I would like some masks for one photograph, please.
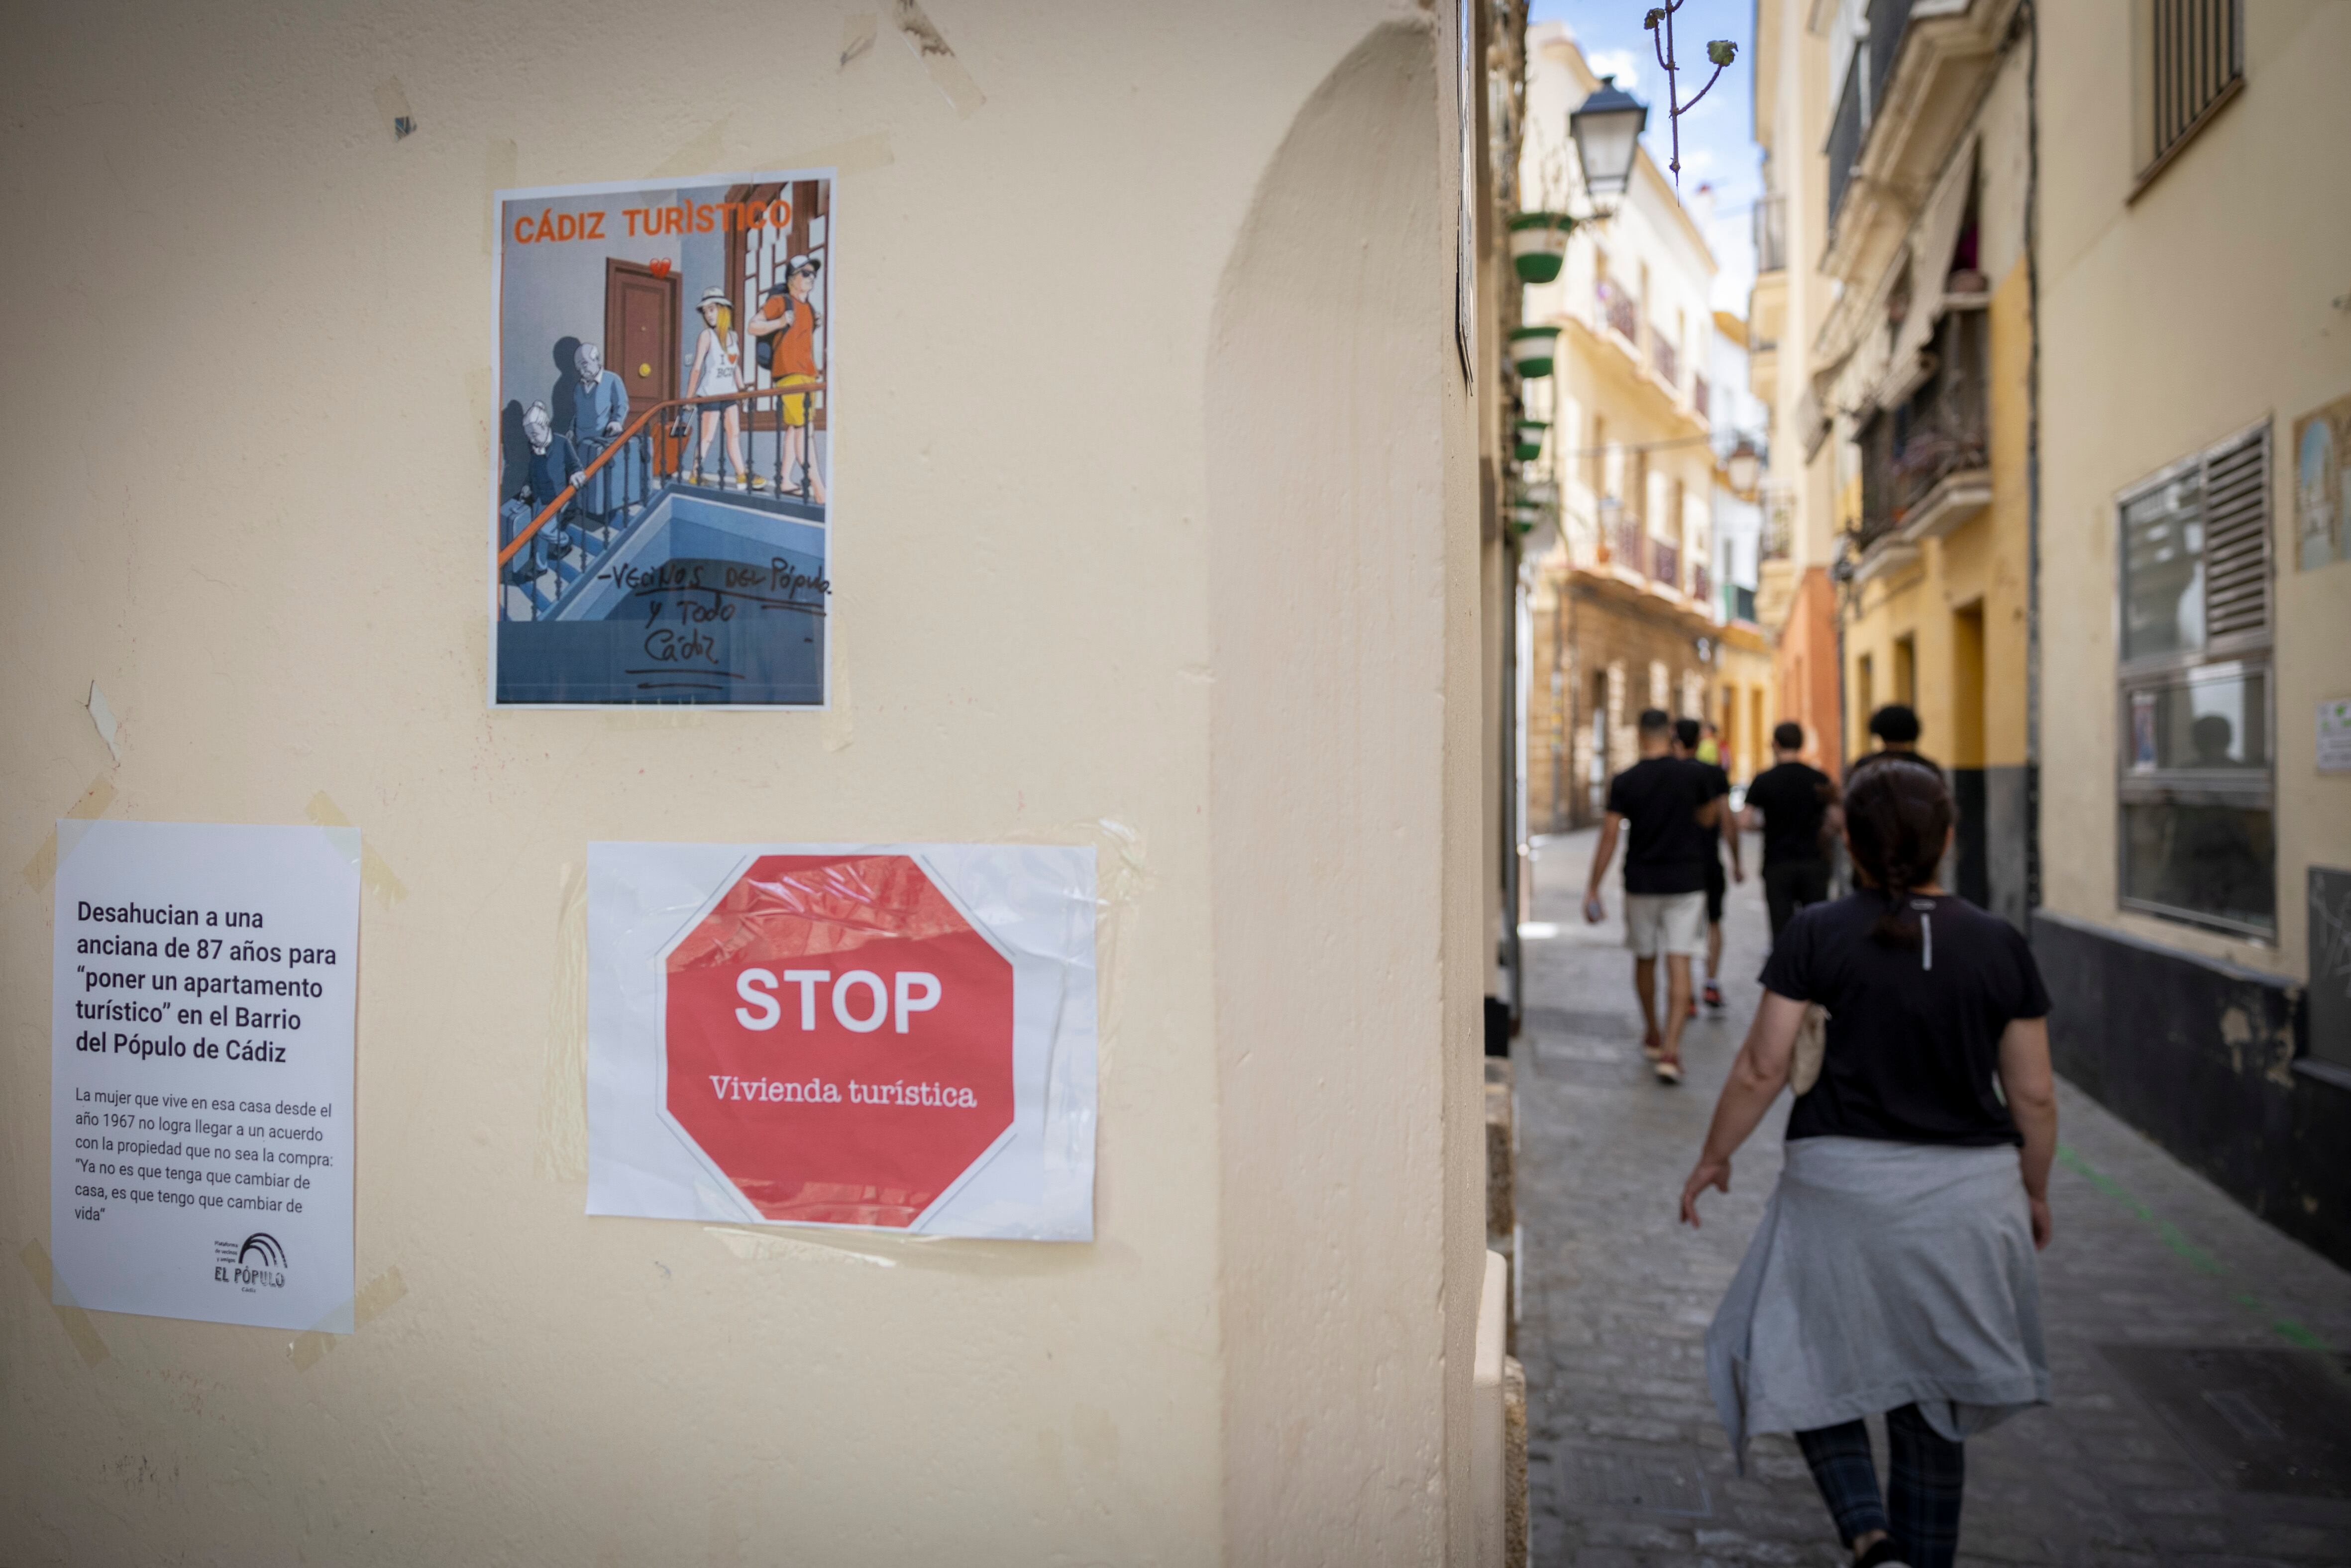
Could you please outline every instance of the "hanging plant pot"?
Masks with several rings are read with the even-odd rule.
[[[1556,325],[1516,328],[1509,335],[1510,357],[1521,379],[1543,379],[1552,373],[1555,345],[1560,330]]]
[[[1558,277],[1564,262],[1569,236],[1576,221],[1568,214],[1552,212],[1521,213],[1510,219],[1507,225],[1512,262],[1521,282],[1532,284],[1550,283]]]
[[[1540,457],[1545,432],[1550,428],[1547,422],[1527,419],[1515,421],[1514,458],[1519,461],[1534,461]]]
[[[1557,487],[1546,482],[1520,487],[1513,486],[1507,498],[1505,514],[1514,532],[1522,538],[1531,534],[1553,514],[1557,502]]]

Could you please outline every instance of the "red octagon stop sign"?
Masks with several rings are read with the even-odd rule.
[[[664,1115],[769,1220],[909,1227],[1008,1133],[1013,1122],[1013,968],[1008,958],[908,855],[771,855],[757,859],[665,952]]]

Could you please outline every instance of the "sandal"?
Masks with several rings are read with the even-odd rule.
[[[1658,1082],[1668,1086],[1677,1086],[1682,1083],[1684,1076],[1682,1068],[1677,1061],[1660,1060],[1655,1063],[1654,1071]]]

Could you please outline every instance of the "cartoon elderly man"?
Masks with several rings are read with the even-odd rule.
[[[552,415],[546,402],[533,402],[524,412],[522,424],[528,451],[517,488],[500,507],[501,545],[511,544],[540,512],[569,486],[576,490],[584,482],[583,464],[570,440],[552,429]],[[531,537],[530,544],[509,562],[509,571],[515,581],[528,583],[549,570],[551,560],[567,552],[569,547],[562,523],[573,507],[569,506]]]
[[[573,400],[573,419],[569,436],[583,468],[602,454],[620,435],[628,422],[630,401],[622,378],[603,367],[600,345],[583,342],[573,356],[580,382]],[[617,507],[643,498],[635,466],[636,451],[622,450],[599,472],[589,476],[580,499],[580,508],[589,517],[601,518]]]

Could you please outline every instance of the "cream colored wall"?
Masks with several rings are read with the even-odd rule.
[[[0,1531],[10,1562],[633,1563],[1465,1560],[1468,1360],[1479,1260],[1474,695],[1473,448],[1452,359],[1449,49],[1413,8],[1354,0],[1199,8],[1113,25],[1070,6],[931,8],[986,102],[962,118],[893,29],[843,65],[840,14],[580,4],[470,7],[433,0],[388,15],[232,6],[16,14],[0,66],[0,166],[21,218],[5,232],[6,612],[18,635],[0,710],[8,876],[0,1201],[8,1237]],[[1076,841],[1102,846],[1106,916],[1097,1241],[1086,1247],[722,1236],[694,1226],[582,1217],[578,892],[585,844],[593,838]],[[486,712],[482,480],[489,458],[491,187],[839,162],[836,698],[828,715]],[[298,822],[323,794],[399,881],[364,905],[358,1069],[358,1276],[373,1317],[327,1346],[260,1331],[99,1313],[89,1363],[26,1266],[45,1256],[48,821],[99,789],[111,816]],[[1278,329],[1317,366],[1348,345],[1378,350],[1382,377],[1303,381],[1258,340]],[[94,677],[125,721],[118,766],[78,705]],[[420,130],[395,143],[376,92],[396,77]]]
[[[2305,867],[2351,864],[2351,778],[2315,774],[2313,712],[2318,699],[2351,695],[2351,564],[2300,572],[2294,560],[2292,424],[2301,413],[2351,392],[2351,329],[2340,258],[2351,252],[2351,175],[2331,151],[2351,144],[2351,101],[2339,88],[2351,57],[2351,5],[2311,0],[2270,0],[2245,7],[2246,87],[2134,203],[2129,44],[2125,6],[2042,6],[2042,196],[2043,709],[2042,831],[2044,894],[2049,908],[2166,944],[2299,978],[2307,976]],[[2178,923],[2121,913],[2116,901],[2116,496],[2139,479],[2265,417],[2273,419],[2278,939],[2274,945],[2207,934]]]

